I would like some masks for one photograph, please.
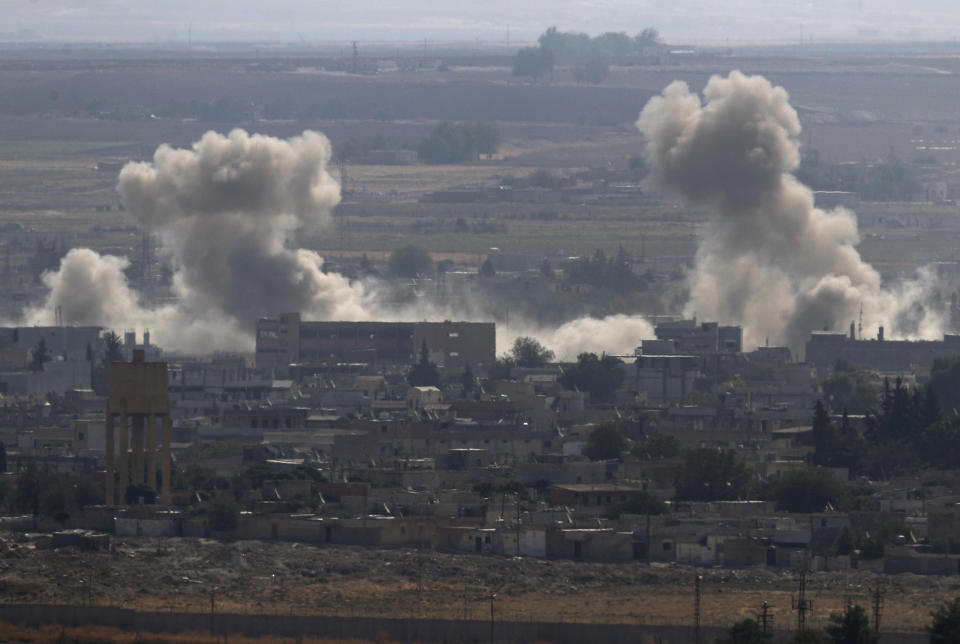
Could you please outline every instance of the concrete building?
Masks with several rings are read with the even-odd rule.
[[[474,365],[490,364],[495,358],[495,324],[466,322],[318,322],[302,321],[299,313],[285,313],[274,319],[260,319],[257,324],[256,345],[256,367],[284,372],[290,364],[307,363],[333,363],[358,362],[376,365],[387,364],[410,364],[414,362],[422,344],[426,343],[432,360],[442,366],[458,368],[467,363]]]
[[[704,355],[720,353],[740,353],[742,349],[742,328],[738,326],[721,326],[715,322],[705,322],[698,325],[696,319],[661,323],[656,326],[655,333],[658,340],[674,341],[675,353],[693,355]]]
[[[105,461],[106,465],[105,502],[109,505],[115,504],[114,473],[119,472],[119,495],[122,502],[128,485],[145,484],[155,488],[157,465],[157,420],[162,421],[160,465],[161,475],[161,503],[168,506],[171,502],[171,427],[167,364],[160,362],[145,362],[143,350],[136,349],[131,362],[113,362],[109,371],[109,396],[106,413]],[[118,433],[119,444],[116,449],[114,439]]]
[[[885,339],[882,326],[878,332],[876,339],[856,339],[850,335],[842,333],[813,333],[806,344],[806,361],[814,365],[820,373],[827,371],[840,361],[857,366],[886,372],[928,370],[937,358],[960,354],[960,335],[945,335],[943,340],[924,341],[892,340]]]
[[[645,353],[636,357],[635,363],[637,390],[651,404],[681,401],[694,391],[695,383],[702,374],[700,368],[701,359],[697,356],[685,355],[649,355]],[[648,343],[645,340],[643,347],[646,353]]]
[[[93,326],[35,326],[31,327],[0,327],[0,349],[34,350],[42,340],[51,359],[60,358],[65,361],[89,360],[102,354],[101,327]]]

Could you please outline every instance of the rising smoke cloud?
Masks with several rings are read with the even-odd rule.
[[[736,71],[726,77],[712,76],[703,93],[704,102],[682,82],[675,81],[643,108],[636,125],[647,138],[645,153],[658,183],[680,193],[689,203],[708,207],[713,213],[700,240],[689,281],[691,292],[685,314],[745,326],[745,343],[754,347],[767,341],[800,349],[812,330],[841,330],[862,311],[866,328],[885,325],[891,333],[907,337],[939,334],[943,325],[937,313],[920,303],[930,288],[930,272],[893,290],[883,288],[879,273],[861,258],[856,246],[859,240],[856,218],[842,207],[828,211],[815,207],[813,192],[792,176],[799,164],[800,121],[785,90],[758,76],[748,76]]]
[[[25,313],[25,319],[50,324],[51,312],[59,307],[64,321],[121,328],[152,328],[167,347],[204,352],[219,348],[251,348],[250,333],[256,318],[292,310],[323,319],[363,319],[370,316],[363,287],[335,273],[322,272],[323,259],[315,252],[291,246],[291,238],[299,228],[324,223],[340,199],[339,185],[326,169],[332,150],[325,136],[308,131],[287,141],[237,130],[226,136],[209,131],[188,150],[161,145],[150,162],[126,164],[119,176],[118,190],[128,212],[147,231],[158,235],[173,267],[173,304],[157,307],[146,307],[124,278],[127,259],[100,255],[88,249],[71,249],[58,270],[43,277],[50,292],[44,304]]]
[[[339,185],[327,170],[331,146],[325,136],[311,132],[286,140],[235,130],[228,135],[207,133],[189,149],[158,148],[151,162],[128,164],[120,173],[118,189],[128,211],[145,230],[157,235],[173,267],[173,302],[157,306],[144,302],[123,276],[128,260],[83,249],[71,249],[57,271],[43,276],[49,293],[44,302],[24,313],[24,324],[54,324],[58,306],[62,321],[119,328],[150,328],[165,347],[203,353],[219,349],[251,350],[253,324],[258,317],[299,310],[312,319],[491,319],[479,303],[469,303],[455,311],[422,298],[411,306],[389,309],[376,284],[352,282],[337,273],[324,274],[322,257],[295,244],[296,231],[323,225],[340,199]],[[813,329],[841,330],[862,311],[865,328],[885,325],[892,336],[933,337],[943,332],[940,310],[926,305],[936,296],[937,284],[933,271],[922,271],[916,279],[885,288],[877,271],[862,259],[855,247],[859,240],[855,216],[845,209],[816,209],[811,191],[792,176],[799,163],[799,120],[784,90],[763,79],[735,73],[710,79],[701,99],[682,82],[673,83],[645,106],[636,125],[647,137],[645,152],[658,182],[714,213],[702,235],[689,281],[691,295],[685,314],[745,326],[745,343],[752,347],[767,341],[799,349]],[[515,321],[498,325],[498,344],[504,351],[518,335],[533,335],[567,361],[581,352],[631,353],[641,339],[653,336],[652,326],[641,316],[614,315],[603,318],[581,318],[551,329]]]

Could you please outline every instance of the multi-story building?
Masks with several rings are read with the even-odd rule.
[[[360,362],[377,365],[388,364],[410,364],[415,361],[422,345],[426,343],[431,360],[442,366],[458,368],[468,363],[475,365],[488,365],[495,359],[495,324],[470,322],[334,322],[302,321],[299,313],[285,313],[274,319],[260,319],[257,324],[256,345],[256,367],[284,372],[290,364]]]
[[[738,353],[742,351],[742,328],[738,326],[722,326],[715,322],[705,322],[698,325],[696,319],[659,323],[655,329],[656,339],[673,341],[676,354],[697,355],[724,353]]]
[[[931,367],[935,359],[960,354],[960,335],[945,335],[943,340],[912,341],[908,340],[885,340],[881,326],[876,339],[865,339],[855,338],[854,334],[832,333],[813,333],[806,344],[806,361],[812,364],[822,373],[832,368],[840,361],[851,365],[889,372],[925,371]]]

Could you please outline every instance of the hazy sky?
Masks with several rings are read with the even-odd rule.
[[[519,0],[428,1],[423,0],[119,0],[0,0],[0,39],[9,40],[24,39],[102,41],[185,41],[190,24],[194,41],[250,40],[318,43],[357,40],[415,40],[427,39],[505,41],[509,24],[511,40],[533,39],[549,25],[594,34],[606,31],[638,32],[649,25],[658,28],[666,41],[724,41],[877,40],[957,40],[960,34],[960,5],[954,0],[651,0]]]

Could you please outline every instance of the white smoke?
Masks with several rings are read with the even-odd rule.
[[[653,337],[653,327],[644,317],[618,314],[602,318],[586,317],[573,320],[554,328],[545,328],[541,326],[520,323],[508,324],[497,324],[497,345],[503,349],[511,347],[515,338],[523,336],[535,337],[543,346],[554,351],[557,361],[574,361],[580,353],[586,352],[600,354],[633,355],[635,350],[641,343],[641,339]]]
[[[700,240],[690,281],[691,296],[685,314],[744,326],[745,345],[756,346],[767,340],[799,349],[813,330],[842,330],[862,312],[866,328],[884,325],[892,334],[905,337],[934,336],[942,333],[943,322],[938,312],[922,304],[932,285],[929,272],[894,289],[884,288],[879,273],[861,258],[856,246],[859,240],[855,216],[842,208],[826,211],[815,207],[813,193],[791,174],[798,167],[800,122],[785,90],[756,75],[751,77],[735,71],[726,77],[712,76],[703,92],[704,102],[681,81],[674,82],[644,107],[636,126],[647,136],[646,155],[653,168],[655,181],[682,194],[690,203],[708,207],[714,212]]]

